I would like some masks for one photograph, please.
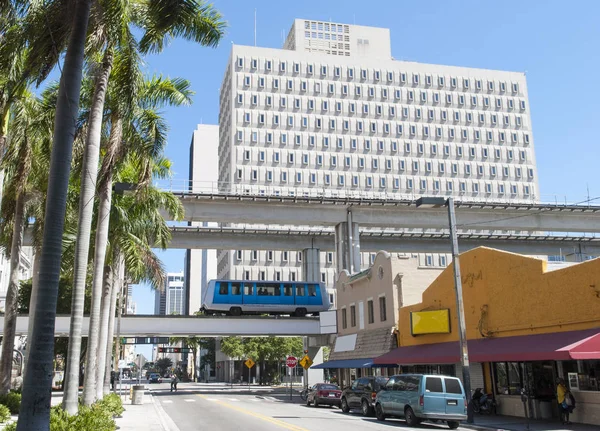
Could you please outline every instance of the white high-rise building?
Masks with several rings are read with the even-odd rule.
[[[218,125],[208,125],[200,124],[193,133],[190,149],[190,165],[189,176],[190,182],[186,189],[192,192],[219,192],[218,173],[219,158],[218,154],[219,130]],[[185,281],[187,310],[185,314],[192,314],[200,310],[201,304],[201,292],[206,288],[208,281],[217,277],[217,250],[186,250],[185,265]],[[190,226],[218,227],[218,223],[208,223],[190,222]]]
[[[453,196],[461,201],[536,202],[539,194],[525,74],[521,73],[396,61],[392,56],[388,29],[296,19],[282,49],[233,45],[221,87],[219,125],[219,186],[221,190],[262,195],[335,196],[345,197],[412,199],[422,196]],[[244,251],[218,252],[218,278],[253,279],[300,279],[301,252]],[[336,270],[333,253],[321,253],[321,278],[332,288]],[[367,267],[371,258],[363,253],[362,266]],[[444,266],[446,258],[433,260]]]
[[[178,273],[168,273],[165,285],[165,311],[166,315],[185,315],[185,300],[184,277],[183,271]]]

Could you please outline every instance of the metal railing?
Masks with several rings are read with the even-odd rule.
[[[291,184],[287,186],[270,186],[262,184],[245,184],[237,182],[201,181],[195,181],[174,178],[172,179],[156,181],[155,186],[163,190],[181,194],[189,193],[194,194],[245,196],[275,197],[344,198],[366,200],[394,200],[415,201],[422,196],[437,196],[446,197],[453,196],[457,202],[491,204],[540,204],[560,206],[570,206],[574,205],[593,206],[595,202],[600,203],[600,197],[569,197],[565,195],[547,194],[524,196],[517,196],[510,193],[501,194],[495,193],[445,192],[429,191],[408,193],[399,189],[374,187],[370,190],[361,189],[351,186],[336,186],[332,185],[327,187],[308,186],[296,187]]]

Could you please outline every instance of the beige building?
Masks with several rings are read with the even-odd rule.
[[[375,255],[370,268],[352,275],[343,270],[335,285],[337,297],[338,321],[338,334],[328,362],[312,368],[326,368],[337,371],[338,383],[344,387],[350,384],[356,378],[367,375],[387,375],[395,372],[396,364],[389,364],[389,368],[384,366],[372,367],[373,359],[396,348],[397,325],[400,307],[421,302],[421,294],[437,277],[451,259],[450,255],[435,256],[445,265],[432,265],[426,254],[391,254],[382,250]]]

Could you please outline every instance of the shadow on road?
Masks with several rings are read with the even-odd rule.
[[[384,421],[379,421],[374,417],[364,417],[358,412],[351,412],[347,414],[343,413],[341,410],[337,409],[331,412],[336,415],[336,419],[340,416],[348,416],[361,417],[362,420],[367,422],[378,423],[382,425],[389,426],[404,428],[410,428],[403,419],[388,418]],[[419,429],[428,430],[426,429],[433,430],[448,429],[447,425],[443,422],[435,423],[426,422],[419,425],[418,426]]]

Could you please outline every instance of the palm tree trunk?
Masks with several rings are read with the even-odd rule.
[[[4,158],[6,148],[7,136],[8,124],[10,116],[10,110],[7,104],[3,104],[3,105],[0,109],[0,163]],[[4,188],[4,184],[5,174],[3,169],[0,169],[0,208],[2,201],[2,195]]]
[[[117,313],[116,336],[116,342],[115,351],[114,366],[113,364],[115,370],[118,369],[118,362],[120,359],[121,342],[120,333],[121,328],[122,304],[122,300],[123,296],[122,292],[125,284],[119,286],[120,288],[117,294]]]
[[[101,133],[105,99],[109,76],[112,68],[113,57],[112,50],[107,49],[104,54],[102,68],[96,80],[94,93],[89,118],[89,124],[84,151],[79,204],[79,221],[75,248],[74,279],[72,299],[68,354],[67,354],[65,378],[65,389],[63,397],[63,408],[71,415],[76,414],[78,410],[79,372],[79,360],[81,353],[81,338],[84,309],[85,288],[90,244],[90,237],[99,161]]]
[[[29,359],[30,351],[31,351],[30,347],[32,338],[33,324],[34,321],[33,316],[33,311],[36,307],[38,294],[39,284],[39,280],[40,250],[34,248],[33,274],[32,277],[32,289],[30,298],[29,309],[28,329],[27,340],[27,347],[26,354],[24,360],[24,370],[26,370],[26,366]]]
[[[192,381],[195,382],[197,381],[197,374],[198,376],[197,369],[197,362],[196,364],[197,356],[197,349],[195,346],[192,351],[193,367]]]
[[[110,298],[110,304],[108,328],[108,333],[106,353],[106,363],[104,377],[103,394],[105,395],[110,392],[110,375],[113,368],[111,368],[114,337],[115,314],[117,295],[121,288],[124,271],[124,265],[123,256],[116,247],[113,260],[116,264],[116,268],[113,272],[112,286]],[[118,365],[114,367],[114,371],[118,371]]]
[[[83,404],[90,406],[96,399],[96,386],[103,383],[96,381],[96,375],[95,371],[98,365],[97,361],[99,345],[101,310],[103,275],[108,239],[109,220],[112,195],[112,168],[108,167],[99,189],[99,206],[95,242],[94,269],[92,287],[92,302],[91,306],[87,356],[86,374],[84,379]],[[103,166],[111,165],[121,140],[122,134],[122,123],[121,119],[116,119],[112,124],[107,151]]]
[[[111,306],[111,295],[113,287],[112,280],[113,278],[111,266],[106,265],[104,269],[103,288],[102,292],[101,311],[99,331],[98,354],[96,372],[96,399],[102,399],[103,395],[105,371],[107,360],[106,356],[110,316],[109,314]]]
[[[73,25],[65,57],[56,107],[55,122],[44,222],[45,226],[41,252],[38,300],[33,316],[35,320],[32,335],[31,352],[24,381],[21,407],[16,431],[48,431],[51,401],[55,321],[59,279],[62,255],[62,238],[64,227],[66,208],[66,202],[72,155],[72,150],[79,107],[79,99],[82,79],[84,52],[89,17],[91,6],[91,0],[78,0],[73,15]]]
[[[25,216],[24,217],[25,196],[23,190],[17,193],[10,257],[10,278],[6,298],[2,350],[0,361],[0,394],[5,394],[9,392],[11,388],[12,370],[14,351],[14,342],[16,330],[18,303],[20,257],[22,245]]]

